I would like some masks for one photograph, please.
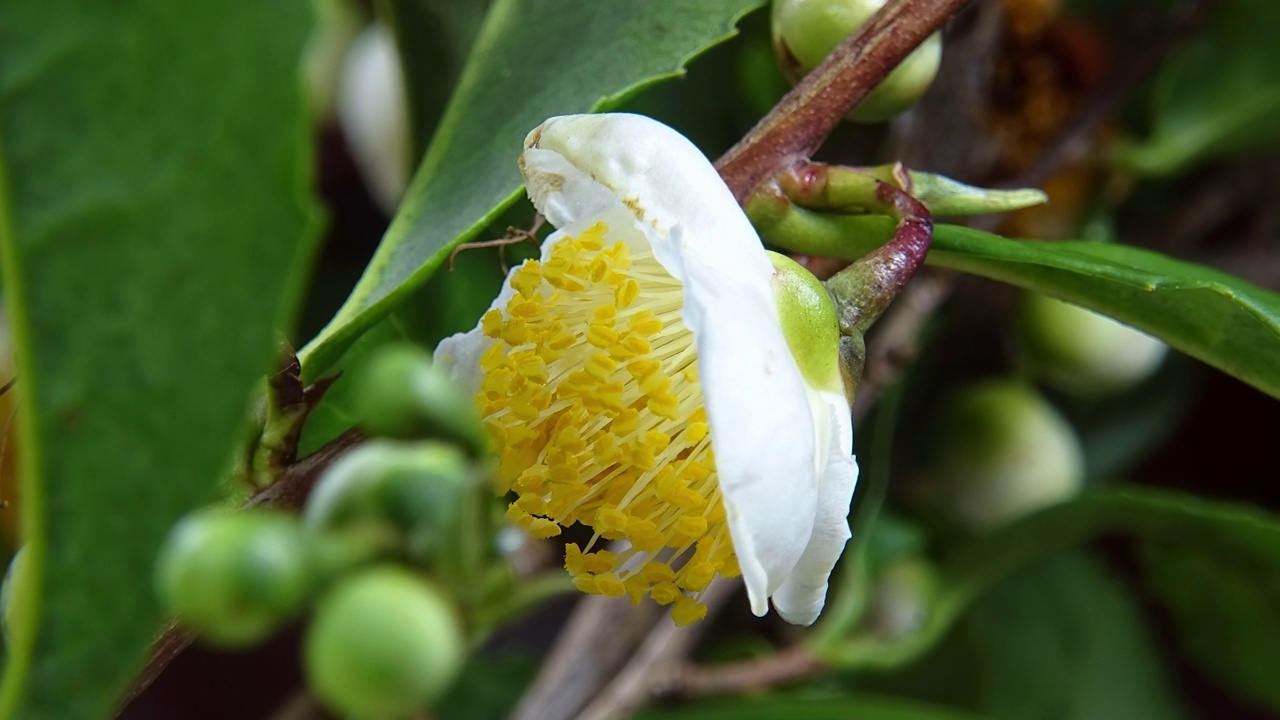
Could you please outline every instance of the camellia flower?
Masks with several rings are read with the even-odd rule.
[[[857,475],[849,409],[838,361],[839,332],[833,304],[816,279],[783,257],[773,261],[714,168],[693,145],[673,130],[642,116],[618,114],[555,117],[530,133],[519,163],[533,204],[558,230],[542,244],[541,257],[515,269],[476,329],[444,340],[435,354],[470,390],[500,457],[500,491],[515,494],[507,516],[534,536],[551,537],[577,522],[595,531],[590,543],[567,545],[565,564],[580,590],[672,605],[675,622],[686,624],[706,615],[700,597],[715,576],[743,576],[755,615],[766,614],[770,598],[783,619],[804,625],[814,622],[824,604],[829,574],[850,535],[846,516]]]

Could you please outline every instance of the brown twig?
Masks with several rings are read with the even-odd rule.
[[[650,602],[635,605],[624,599],[590,595],[580,600],[568,622],[561,631],[537,678],[527,691],[511,716],[511,720],[566,720],[575,716],[619,670],[662,617],[661,608]]]
[[[680,627],[666,619],[664,613],[622,670],[578,716],[576,720],[617,720],[627,717],[661,693],[674,680],[670,675],[674,668],[684,667],[684,660],[692,650],[708,625],[705,621]],[[739,581],[719,579],[711,585],[701,599],[708,609],[708,616],[717,612],[741,586]]]
[[[778,653],[752,660],[709,666],[685,664],[669,671],[669,683],[664,694],[683,697],[692,697],[762,691],[776,686],[790,684],[811,677],[827,670],[828,666],[822,663],[803,644],[784,649]]]
[[[793,161],[809,157],[819,148],[847,111],[859,102],[902,60],[970,0],[896,0],[882,7],[856,32],[835,48],[820,65],[789,93],[745,136],[716,162],[717,169],[740,203],[744,203],[757,186]]]

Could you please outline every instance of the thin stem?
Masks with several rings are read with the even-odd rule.
[[[716,167],[740,204],[744,204],[755,189],[779,170],[792,162],[810,157],[822,144],[846,112],[864,98],[900,62],[970,0],[892,0],[879,10],[856,32],[835,48],[820,65],[789,93],[748,134],[717,161]]]
[[[898,224],[892,240],[829,279],[826,284],[835,301],[840,320],[842,333],[847,336],[862,336],[898,295],[907,282],[923,264],[932,241],[932,220],[927,209],[903,190],[881,181],[877,186],[875,196],[885,209],[898,217]]]

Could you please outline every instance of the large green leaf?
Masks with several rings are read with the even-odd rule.
[[[220,475],[244,423],[253,387],[274,359],[277,331],[294,310],[304,262],[311,252],[318,218],[310,195],[310,142],[298,63],[311,23],[310,3],[269,0],[93,2],[89,0],[14,0],[0,4],[0,237],[6,298],[14,330],[21,390],[22,515],[30,573],[21,584],[0,702],[0,717],[87,718],[108,716],[141,659],[163,615],[151,592],[155,549],[173,522],[192,507],[215,499]]]
[[[1224,0],[1214,5],[1211,19],[1204,31],[1193,37],[1166,62],[1156,79],[1151,134],[1142,144],[1120,147],[1119,162],[1145,174],[1164,175],[1182,170],[1197,161],[1218,155],[1280,145],[1280,54],[1276,53],[1272,29],[1280,23],[1280,5],[1270,0]]]
[[[635,716],[636,720],[826,720],[848,720],[853,717],[862,720],[981,720],[978,716],[902,698],[862,696],[810,697],[790,695],[771,695],[755,698],[739,698],[695,703],[684,707],[666,707],[650,709]]]
[[[908,637],[892,640],[853,637],[838,648],[822,648],[832,661],[847,667],[897,667],[918,659],[942,637],[972,604],[1004,579],[1047,558],[1107,533],[1128,533],[1147,540],[1156,540],[1236,563],[1248,563],[1253,567],[1274,567],[1280,560],[1280,517],[1250,507],[1201,499],[1180,493],[1150,489],[1132,488],[1089,492],[1073,500],[1042,511],[964,545],[942,565],[938,594],[921,629]]]
[[[1083,553],[1061,555],[1003,581],[974,606],[965,625],[979,659],[983,709],[996,720],[1165,720],[1182,716],[1140,610],[1121,583],[1100,563]]]
[[[368,269],[342,309],[303,353],[306,377],[313,378],[328,370],[353,341],[432,275],[455,245],[473,236],[518,196],[521,183],[515,162],[526,134],[549,116],[606,109],[647,84],[679,75],[684,64],[696,54],[732,35],[734,21],[763,0],[646,0],[600,0],[576,4],[570,13],[560,0],[497,0],[489,11],[451,102],[400,208]]]
[[[1057,297],[1115,318],[1141,330],[1276,397],[1280,397],[1280,296],[1220,271],[1128,245],[1081,241],[1051,242],[1006,239],[987,233],[951,225],[938,225],[928,263],[956,269]],[[765,240],[793,251],[822,256],[855,259],[884,243],[892,235],[893,221],[885,216],[824,216],[796,209],[777,219],[752,214]]]
[[[1276,670],[1280,665],[1280,619],[1275,611],[1280,604],[1280,550],[1228,555],[1205,551],[1194,545],[1151,541],[1143,544],[1144,570],[1152,586],[1170,611],[1187,654],[1221,684],[1254,702],[1266,705],[1273,711],[1280,711],[1280,689],[1275,682]]]

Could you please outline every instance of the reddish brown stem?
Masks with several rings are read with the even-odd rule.
[[[821,145],[847,111],[861,100],[914,49],[971,0],[890,0],[858,31],[844,41],[741,140],[717,161],[716,168],[741,205],[759,185],[791,162],[811,156]]]
[[[884,209],[900,219],[892,240],[830,278],[826,284],[836,302],[843,334],[862,336],[898,295],[907,282],[922,265],[931,245],[932,221],[927,209],[905,191],[887,183],[879,183],[874,196]]]

